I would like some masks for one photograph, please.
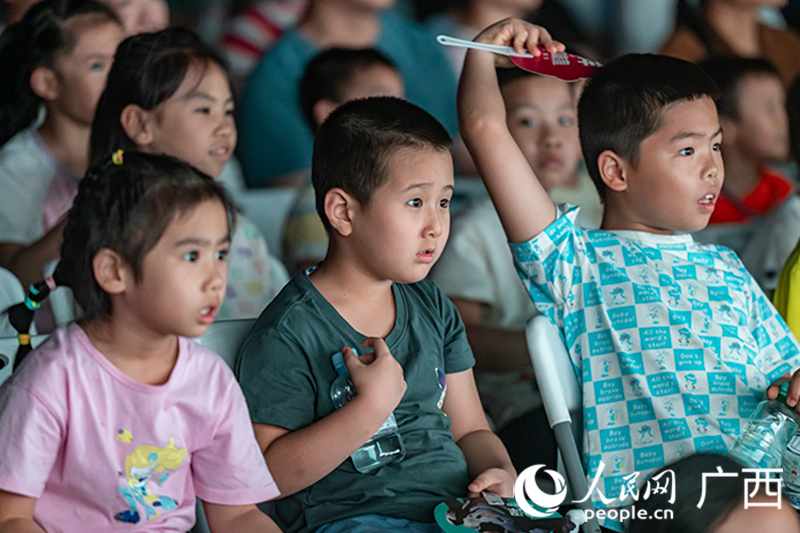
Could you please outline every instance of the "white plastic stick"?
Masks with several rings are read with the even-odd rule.
[[[533,55],[527,52],[521,53],[516,52],[512,47],[486,44],[456,38],[444,35],[439,35],[436,39],[442,45],[459,47],[470,48],[491,52],[506,56],[525,57],[531,58]]]

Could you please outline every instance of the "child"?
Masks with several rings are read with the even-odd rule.
[[[304,123],[297,93],[298,83],[309,60],[323,49],[334,47],[355,48],[374,47],[394,62],[405,81],[407,99],[425,109],[443,122],[451,134],[458,130],[453,102],[455,86],[444,52],[426,32],[392,11],[393,0],[311,0],[306,14],[297,28],[283,36],[252,72],[243,91],[238,116],[242,137],[239,153],[248,186],[255,187],[303,184],[306,179],[312,154],[313,136]]]
[[[706,226],[722,185],[724,173],[720,151],[722,133],[712,95],[716,90],[712,80],[693,64],[662,56],[625,56],[598,70],[584,90],[578,108],[581,144],[589,172],[606,206],[600,231],[586,230],[574,225],[575,211],[554,205],[509,133],[494,70],[495,56],[485,52],[469,51],[461,80],[459,106],[462,131],[504,225],[523,280],[539,310],[559,328],[583,384],[584,464],[589,477],[600,476],[592,497],[597,505],[618,507],[632,503],[621,491],[626,476],[647,473],[682,455],[712,451],[726,453],[767,387],[771,398],[777,397],[776,383],[800,366],[800,346],[734,253],[721,247],[696,245],[687,233]],[[476,40],[541,53],[536,47],[540,42],[550,53],[563,50],[544,29],[509,19],[486,29]],[[800,392],[800,373],[795,373],[789,395],[789,405],[796,405]],[[621,530],[621,523],[606,519],[606,526]]]
[[[652,477],[665,473],[661,479],[661,485],[674,474],[675,486],[658,493],[652,492],[649,498],[640,500],[637,504],[637,512],[645,511],[645,515],[655,520],[631,520],[626,533],[669,533],[677,531],[684,533],[727,533],[761,531],[789,533],[800,533],[800,525],[797,514],[784,496],[779,511],[774,503],[781,498],[773,493],[767,494],[772,488],[765,484],[754,485],[755,473],[742,472],[742,466],[729,457],[716,454],[697,454],[679,460],[658,470]],[[728,475],[719,477],[720,471]],[[665,511],[672,513],[668,517]]]
[[[448,203],[453,189],[453,163],[447,148],[451,140],[442,126],[420,108],[396,98],[382,97],[348,102],[331,113],[316,135],[312,174],[318,211],[331,237],[327,255],[317,269],[298,273],[262,314],[240,354],[236,370],[247,399],[258,441],[284,498],[276,502],[276,519],[283,530],[294,532],[387,530],[437,532],[432,513],[436,504],[467,492],[489,490],[510,498],[516,473],[499,439],[489,431],[470,370],[474,360],[454,305],[425,277],[445,245],[449,231]],[[348,458],[372,436],[393,412],[406,449],[404,458],[367,475],[358,472]],[[330,357],[341,350],[358,395],[335,412],[330,393],[336,374]]]
[[[721,125],[725,133],[725,146],[723,157],[727,171],[724,186],[710,219],[708,229],[697,234],[695,238],[700,242],[722,244],[733,249],[762,288],[770,292],[775,289],[780,270],[800,236],[800,227],[782,221],[788,217],[797,219],[800,208],[800,200],[792,199],[796,186],[771,165],[787,160],[790,151],[788,122],[786,110],[786,92],[775,68],[767,60],[732,57],[714,57],[699,65],[714,79],[722,95],[716,102]]]
[[[170,28],[153,34],[142,34],[126,39],[121,45],[109,75],[109,81],[97,107],[91,140],[92,156],[94,160],[105,158],[118,148],[137,149],[151,153],[163,153],[183,159],[208,175],[218,179],[236,147],[237,133],[233,117],[233,99],[226,72],[220,59],[189,30]],[[280,289],[288,277],[278,260],[269,255],[264,237],[253,223],[240,217],[233,236],[230,258],[230,271],[225,304],[219,314],[220,318],[241,318],[257,316]]]
[[[108,8],[92,0],[44,0],[28,11],[23,20],[6,30],[0,40],[0,146],[0,266],[12,271],[25,286],[43,277],[44,265],[58,256],[65,215],[77,191],[78,181],[88,168],[88,150],[91,121],[117,46],[123,37],[122,27]],[[44,121],[39,119],[44,108]]]
[[[482,399],[518,469],[534,464],[555,464],[555,442],[548,448],[545,444],[549,429],[533,382],[524,330],[526,322],[536,314],[535,308],[517,276],[498,215],[488,198],[456,218],[451,240],[430,277],[454,302],[464,322],[476,359],[476,370],[483,370],[476,378]],[[581,226],[599,227],[602,209],[589,176],[576,173],[581,158],[575,97],[569,84],[559,80],[535,75],[520,69],[498,70],[498,79],[504,102],[509,130],[547,191],[559,201],[581,205]]]
[[[335,108],[348,101],[373,96],[394,96],[402,99],[405,93],[402,79],[395,65],[381,53],[373,49],[355,49],[333,48],[322,52],[310,61],[299,85],[300,102],[304,117],[314,135],[322,123]],[[310,184],[301,190],[285,224],[283,240],[283,255],[285,263],[292,274],[318,263],[324,258],[328,243],[327,233],[316,211],[313,188]]]
[[[103,0],[114,12],[121,22],[127,37],[141,33],[155,32],[165,29],[169,23],[169,8],[165,0]]]
[[[25,360],[0,391],[0,531],[107,531],[128,524],[143,531],[188,531],[194,524],[195,495],[203,499],[211,531],[279,531],[253,504],[280,494],[260,456],[241,392],[230,370],[218,356],[185,338],[201,336],[213,321],[225,296],[226,261],[235,209],[225,192],[213,180],[186,164],[169,157],[117,151],[112,159],[97,166],[83,180],[66,224],[60,262],[52,279],[37,285],[27,296],[32,308],[45,297],[54,283],[70,286],[85,315],[81,322],[59,330]]]

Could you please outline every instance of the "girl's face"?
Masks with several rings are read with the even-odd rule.
[[[52,92],[45,96],[49,109],[66,116],[79,124],[90,127],[93,119],[96,107],[106,83],[108,72],[111,66],[117,46],[124,38],[123,31],[119,24],[104,17],[92,14],[80,16],[71,21],[69,30],[77,37],[77,42],[73,49],[62,54],[57,60],[53,74],[54,80]]]
[[[119,315],[133,326],[163,335],[178,335],[193,337],[203,335],[216,316],[224,299],[227,275],[226,255],[230,244],[227,215],[221,201],[209,198],[190,210],[176,216],[154,247],[146,255],[143,261],[140,281],[127,288],[119,302],[124,308],[115,307],[115,316],[120,308],[125,310]]]
[[[161,153],[182,159],[213,178],[217,178],[235,150],[237,134],[233,116],[233,97],[227,77],[221,67],[212,61],[205,65],[198,63],[190,68],[178,89],[171,97],[154,108],[148,115],[151,141],[139,148],[151,153]]]

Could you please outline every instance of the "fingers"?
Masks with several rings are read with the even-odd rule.
[[[374,337],[368,337],[362,341],[362,347],[369,349],[373,349],[376,359],[379,357],[383,357],[387,355],[392,356],[385,342],[382,338]]]
[[[491,40],[492,44],[510,46],[519,54],[528,52],[537,57],[541,55],[543,49],[551,53],[563,52],[566,48],[563,44],[553,39],[549,32],[544,28],[516,19],[508,19],[496,24],[496,32]]]
[[[768,399],[773,400],[777,398],[781,385],[785,382],[789,381],[791,377],[789,373],[786,374],[774,382],[768,387],[766,395]]]

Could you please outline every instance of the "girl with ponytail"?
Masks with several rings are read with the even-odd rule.
[[[7,28],[0,37],[0,131],[0,265],[13,272],[27,286],[31,281],[42,278],[44,264],[58,257],[64,216],[77,192],[77,183],[88,167],[91,121],[117,46],[123,37],[122,28],[109,8],[93,0],[43,0],[28,11],[21,21]]]
[[[52,279],[35,285],[26,302],[10,312],[24,319],[56,283],[70,287],[83,312],[81,320],[53,333],[43,345],[29,354],[0,389],[0,531],[118,531],[130,527],[131,531],[189,531],[195,522],[195,495],[203,501],[211,531],[278,533],[278,527],[254,505],[279,495],[256,441],[244,396],[227,364],[212,352],[185,338],[201,336],[215,319],[225,295],[228,250],[235,217],[234,205],[225,191],[208,176],[173,157],[118,150],[84,177],[65,226],[60,262]]]

